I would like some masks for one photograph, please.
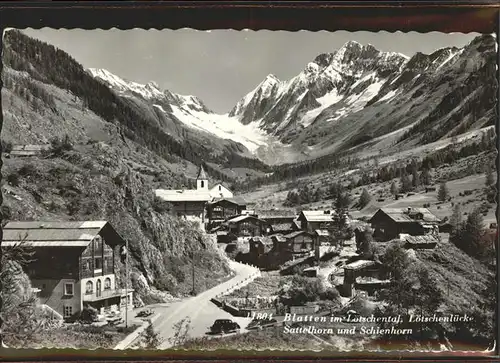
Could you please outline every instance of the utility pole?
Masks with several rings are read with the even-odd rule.
[[[194,296],[196,295],[195,290],[195,252],[193,252],[192,255],[192,295]]]
[[[128,239],[126,239],[126,252],[125,269],[126,275],[125,279],[126,279],[125,283],[126,289],[125,287],[126,292],[126,296],[125,313],[125,327],[128,328],[128,280],[129,274],[128,276],[129,262],[129,258],[128,243]]]

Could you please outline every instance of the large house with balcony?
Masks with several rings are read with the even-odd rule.
[[[116,279],[116,267],[115,260],[120,258],[119,254],[124,253],[125,241],[107,221],[86,221],[38,222],[9,222],[3,229],[2,249],[21,243],[34,251],[33,259],[25,268],[27,274],[31,281],[33,288],[37,289],[40,302],[48,306],[61,315],[66,319],[70,319],[80,312],[86,305],[98,309],[101,314],[111,310],[119,310],[132,307],[132,290],[119,288]]]

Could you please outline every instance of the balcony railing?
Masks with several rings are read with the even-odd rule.
[[[117,289],[113,290],[105,290],[98,292],[94,292],[91,294],[85,294],[83,297],[83,301],[98,301],[121,296],[126,296],[126,289]],[[130,289],[127,291],[131,292],[132,290]]]

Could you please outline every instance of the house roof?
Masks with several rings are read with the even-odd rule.
[[[310,235],[311,234],[306,231],[302,230],[298,231],[296,231],[288,234],[283,236],[285,237],[283,238],[287,238],[287,239],[296,237],[297,236],[302,234],[306,234]]]
[[[243,198],[239,197],[231,197],[233,198],[225,197],[221,198],[219,197],[215,197],[208,203],[211,204],[216,204],[222,201],[226,201],[232,203],[236,205],[246,205],[246,201]]]
[[[10,153],[10,155],[15,156],[35,156],[40,154],[40,152],[38,151],[28,151],[16,150],[12,150]]]
[[[21,151],[40,152],[46,150],[50,148],[50,145],[46,144],[48,145],[13,145],[12,147],[12,151]]]
[[[199,173],[198,174],[197,179],[200,180],[206,180],[208,179],[205,171],[202,165],[200,165]]]
[[[286,238],[282,235],[275,235],[271,237],[272,240],[276,240],[278,242],[286,242]]]
[[[293,219],[297,216],[296,215],[295,211],[286,209],[279,209],[274,210],[273,209],[269,210],[259,210],[258,213],[260,218],[265,219],[272,219],[289,218]]]
[[[249,215],[241,215],[228,219],[225,223],[231,224],[229,223],[238,223],[247,219],[251,219],[265,223],[266,222],[256,217]]]
[[[325,222],[332,221],[333,212],[331,211],[326,211],[320,210],[318,211],[303,211],[302,210],[301,215],[303,215],[307,222]]]
[[[315,229],[315,232],[318,236],[327,237],[329,236],[329,232],[326,230],[317,229],[316,231]]]
[[[187,201],[191,201],[208,202],[211,198],[210,193],[206,191],[196,190],[173,190],[157,189],[154,194],[165,201],[172,202]]]
[[[67,222],[37,221],[35,222],[9,222],[3,229],[3,235],[2,246],[12,246],[18,244],[22,241],[28,246],[37,247],[86,247],[100,233],[108,243],[123,244],[125,243],[121,237],[107,221],[69,221]]]
[[[385,214],[390,217],[393,221],[398,222],[412,222],[419,221],[411,216],[420,213],[423,215],[422,221],[427,222],[440,222],[440,219],[433,214],[426,208],[380,208],[371,219],[372,220],[375,215],[380,212]]]
[[[292,224],[290,223],[271,223],[271,228],[272,226],[273,231],[277,232],[281,232],[288,231],[292,230]]]
[[[262,242],[263,244],[264,240],[262,237],[258,236],[255,236],[251,238],[250,241],[257,242]]]
[[[351,270],[358,270],[367,267],[375,265],[375,262],[371,260],[360,260],[356,261],[344,266],[344,269]]]

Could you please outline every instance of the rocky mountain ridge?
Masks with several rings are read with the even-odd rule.
[[[239,146],[233,145],[240,153],[254,155],[269,164],[287,163],[309,159],[340,151],[355,152],[364,145],[386,152],[396,152],[402,148],[406,149],[494,124],[494,101],[490,96],[497,84],[491,76],[496,68],[496,38],[490,35],[481,35],[462,48],[451,47],[439,49],[428,55],[419,52],[410,57],[397,53],[380,51],[371,45],[350,41],[334,52],[320,54],[296,76],[284,82],[271,73],[253,90],[243,97],[228,114],[219,115],[211,111],[196,97],[179,95],[161,89],[154,82],[142,86],[128,81],[126,87],[107,71],[89,70],[93,75],[121,94],[147,99],[162,116],[176,125],[234,142]],[[478,83],[478,88],[465,86]],[[427,130],[430,118],[432,131]]]

